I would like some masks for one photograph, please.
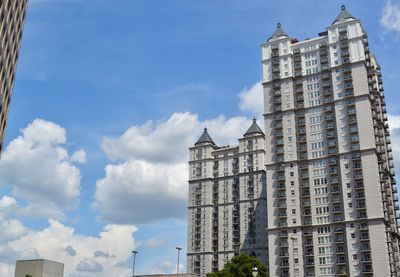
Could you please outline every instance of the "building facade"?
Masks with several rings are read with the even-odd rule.
[[[393,166],[385,101],[379,64],[369,49],[367,34],[359,20],[351,15],[343,6],[338,18],[315,38],[299,41],[287,35],[279,24],[275,32],[262,47],[263,85],[264,89],[265,149],[268,214],[269,268],[271,277],[304,276],[399,276],[399,235],[397,221],[399,217]]]
[[[17,260],[16,265],[14,277],[24,277],[28,276],[37,277],[64,277],[64,264],[58,262],[42,259],[37,260]]]
[[[215,144],[206,129],[194,147],[190,147],[189,176],[188,229],[187,271],[197,276],[204,276],[208,273],[222,269],[225,263],[229,261],[233,256],[245,253],[256,257],[267,264],[267,236],[266,232],[267,214],[265,172],[264,168],[265,160],[265,135],[254,120],[249,129],[239,141],[239,145],[232,147],[228,146],[220,147]]]
[[[0,38],[1,40],[0,45],[1,49],[0,58],[0,153],[3,146],[4,133],[6,125],[8,111],[13,88],[15,72],[22,35],[28,0],[5,0],[0,2]]]

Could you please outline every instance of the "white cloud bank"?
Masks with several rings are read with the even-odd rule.
[[[0,201],[0,276],[14,276],[15,261],[19,259],[31,259],[44,258],[62,262],[65,266],[65,276],[70,277],[81,277],[94,276],[98,277],[121,276],[128,276],[131,268],[115,266],[119,263],[127,261],[130,257],[130,250],[136,247],[135,241],[133,235],[138,229],[134,226],[109,224],[105,226],[97,236],[84,236],[76,234],[73,228],[67,226],[55,220],[49,220],[49,226],[42,230],[36,231],[30,230],[19,221],[10,217],[10,210],[17,208],[17,202],[14,198],[4,195]],[[103,255],[98,255],[98,253],[103,253]]]
[[[216,143],[227,144],[238,144],[237,139],[241,137],[249,127],[251,123],[250,119],[243,117],[226,118],[222,116],[212,119],[200,121],[197,115],[189,113],[174,113],[166,121],[161,121],[156,124],[150,121],[142,125],[130,127],[126,132],[119,137],[113,138],[104,138],[101,145],[108,157],[119,162],[114,164],[110,164],[105,167],[105,177],[97,181],[95,199],[93,205],[100,210],[102,219],[109,222],[126,223],[135,223],[152,222],[169,218],[184,218],[186,214],[188,168],[187,164],[189,147],[193,146],[197,139],[202,133],[205,125],[208,129],[210,134]]]
[[[387,29],[393,31],[400,32],[400,3],[393,3],[391,0],[387,1],[383,9],[382,16],[380,20],[381,24]]]
[[[10,142],[2,155],[0,162],[0,186],[10,187],[14,196],[27,202],[31,208],[24,211],[27,213],[31,212],[37,215],[41,213],[45,216],[53,216],[62,214],[59,210],[75,207],[78,203],[80,192],[81,171],[74,165],[74,162],[84,162],[86,155],[84,151],[80,150],[70,157],[66,145],[67,141],[65,129],[54,123],[40,119],[36,119],[25,128],[21,130],[21,135]]]

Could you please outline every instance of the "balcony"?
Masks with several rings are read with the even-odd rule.
[[[353,84],[351,83],[346,83],[344,89],[347,91],[353,91],[354,87],[353,89]]]
[[[282,122],[276,122],[274,125],[275,129],[282,129],[283,127],[283,126]]]
[[[302,202],[302,206],[303,208],[308,207],[312,206],[311,205],[311,202],[309,200],[305,200],[303,201]]]
[[[325,97],[324,100],[324,104],[332,104],[333,102],[333,98],[331,97]]]
[[[329,124],[326,124],[326,129],[329,130],[335,129],[335,124],[331,123],[327,123]]]
[[[340,204],[341,203],[341,199],[339,198],[332,198],[332,203],[336,204]]]
[[[329,62],[329,61],[327,57],[320,57],[320,60],[321,64],[325,63],[325,64]]]
[[[287,218],[287,213],[285,212],[279,212],[277,215],[278,218]]]
[[[286,199],[286,193],[282,192],[278,192],[280,193],[277,193],[277,199]]]
[[[360,192],[358,193],[356,193],[355,198],[358,199],[365,199],[365,194]]]
[[[342,52],[341,50],[341,56],[344,58],[349,58],[350,56],[350,54],[348,50],[344,49],[343,50]]]
[[[355,127],[351,127],[349,128],[349,132],[350,134],[354,133],[358,133],[358,128],[356,125]]]
[[[343,50],[348,50],[348,43],[347,42],[344,42],[340,43],[340,48],[343,52]]]

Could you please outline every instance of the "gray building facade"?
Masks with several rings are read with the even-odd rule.
[[[266,232],[267,216],[265,172],[264,168],[265,160],[264,134],[254,119],[249,129],[239,141],[239,146],[217,146],[208,133],[206,128],[194,147],[190,147],[189,175],[188,232],[187,271],[197,276],[204,276],[208,273],[222,269],[226,262],[236,255],[243,253],[254,256],[267,264],[267,236]]]
[[[37,260],[18,260],[16,263],[15,273],[14,277],[24,277],[28,276],[37,277],[63,277],[64,271],[64,264],[62,263],[44,259],[39,259]]]

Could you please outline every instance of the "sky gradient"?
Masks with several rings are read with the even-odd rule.
[[[137,249],[136,274],[173,272],[176,267],[176,246],[182,246],[181,268],[186,271],[186,248],[187,148],[193,144],[207,125],[210,134],[218,144],[235,144],[250,125],[252,117],[256,116],[262,127],[261,53],[260,46],[272,33],[279,21],[288,34],[301,40],[314,37],[333,21],[339,12],[341,4],[346,4],[349,12],[361,19],[368,34],[370,47],[381,64],[392,137],[396,167],[400,167],[400,95],[397,90],[400,77],[400,1],[322,1],[306,0],[269,1],[253,0],[194,1],[180,0],[169,1],[155,0],[30,0],[5,138],[5,148],[0,163],[0,231],[5,236],[0,239],[0,276],[12,276],[15,259],[41,257],[65,262],[66,277],[101,276],[127,276],[131,271],[131,250]]]

